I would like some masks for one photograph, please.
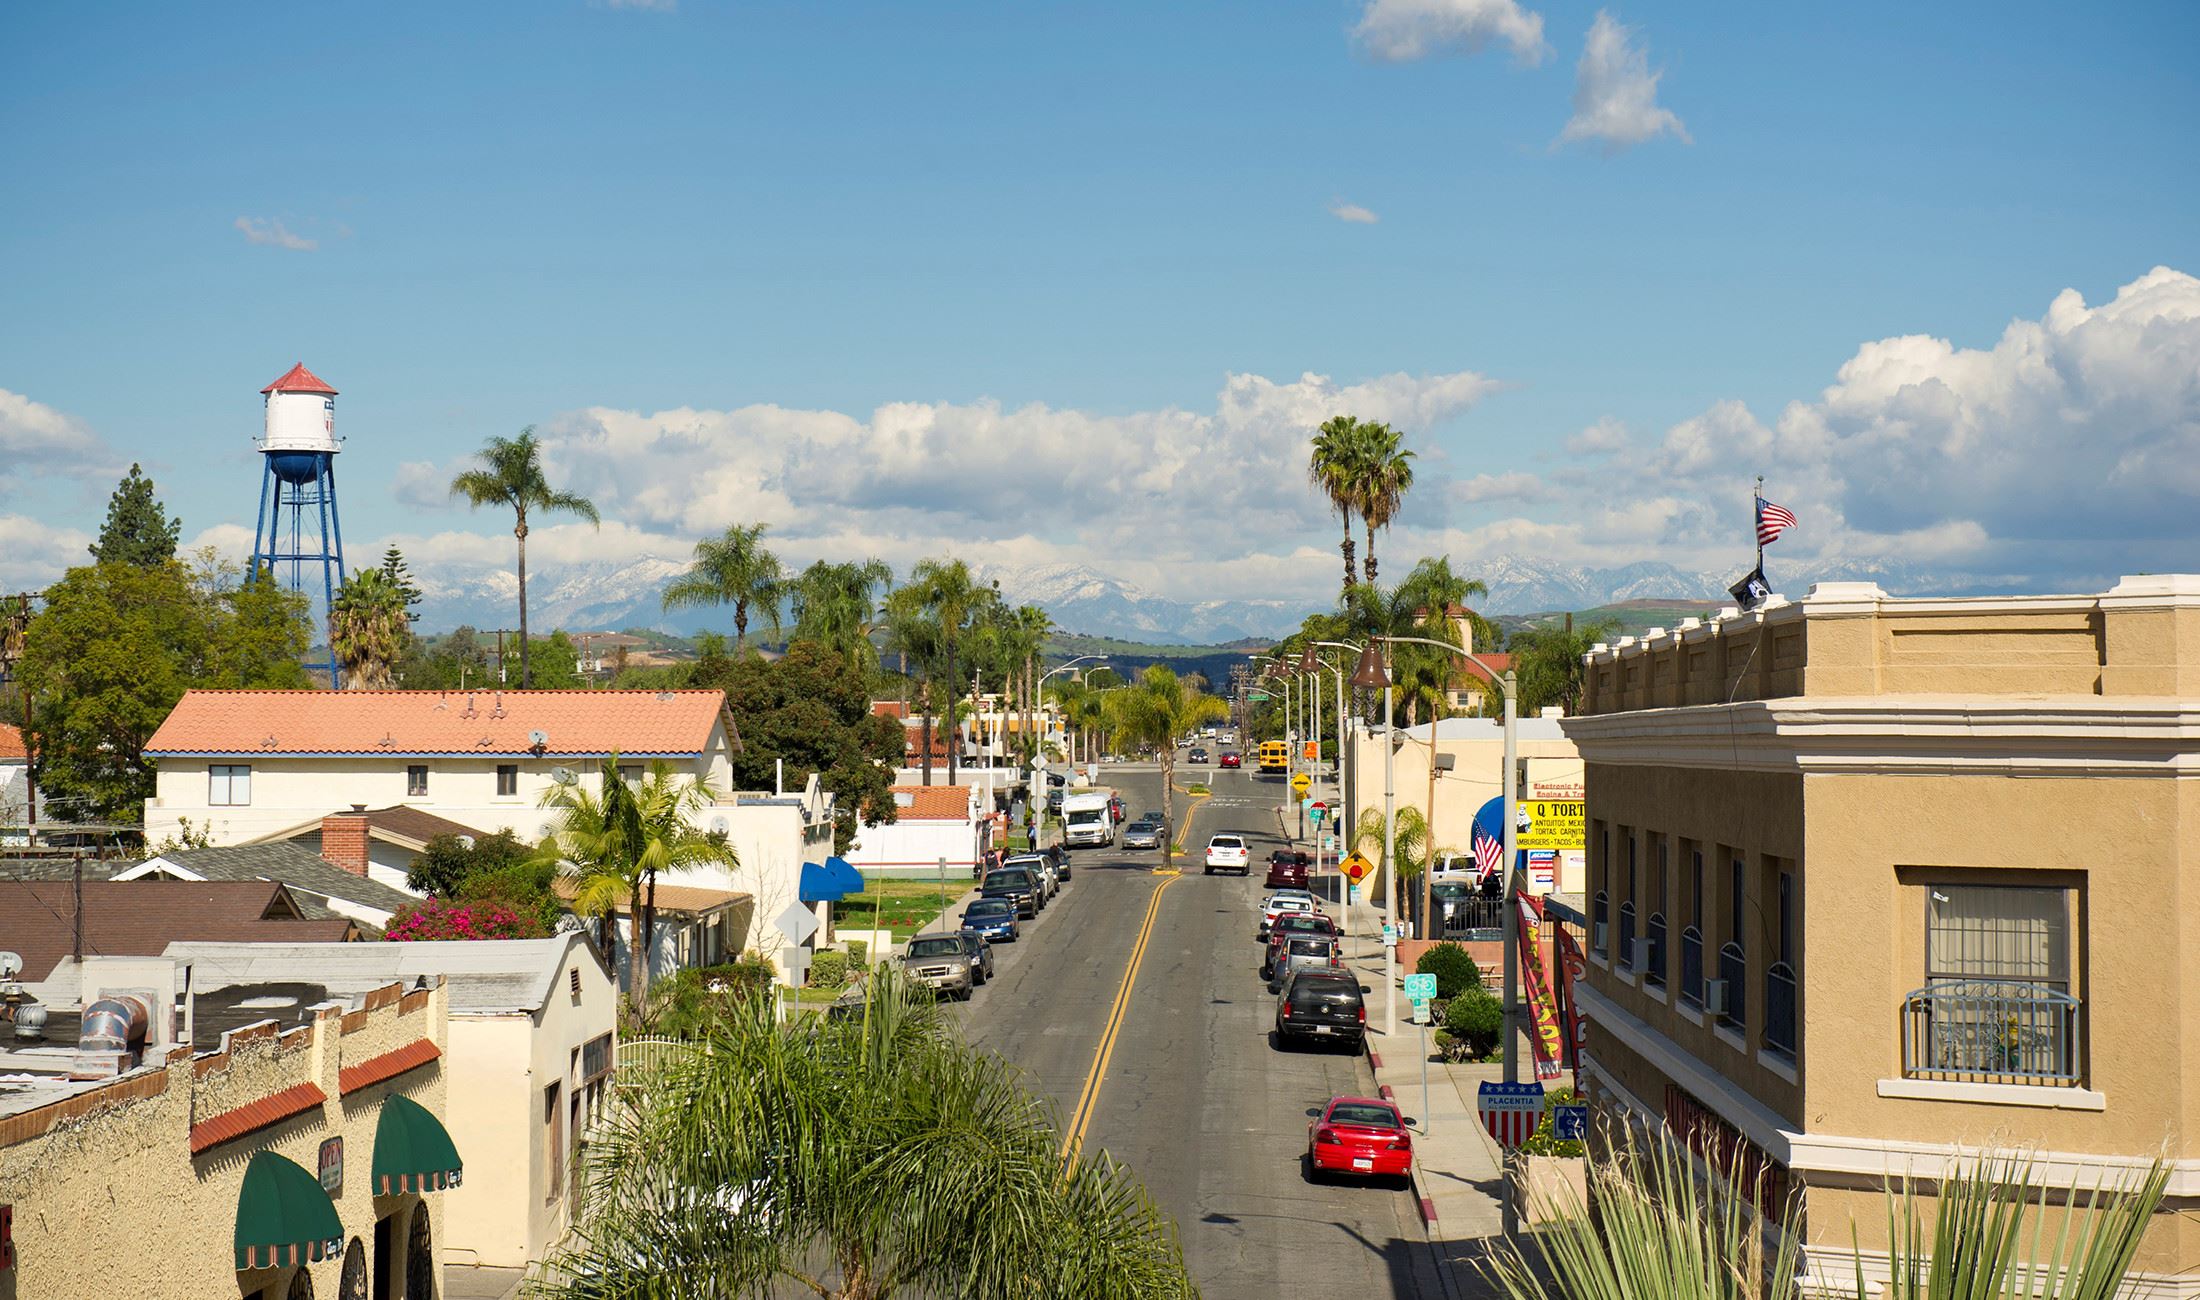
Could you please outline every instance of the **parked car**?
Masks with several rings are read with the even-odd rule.
[[[969,928],[955,932],[964,944],[964,950],[971,969],[974,985],[984,986],[993,977],[995,964],[992,949],[987,937],[981,932]]]
[[[1249,849],[1243,836],[1233,833],[1221,833],[1211,837],[1206,850],[1204,862],[1204,874],[1213,874],[1219,870],[1233,871],[1240,876],[1249,874]]]
[[[1264,884],[1269,888],[1305,889],[1309,884],[1312,862],[1311,855],[1303,851],[1279,848],[1271,854]]]
[[[1414,1148],[1406,1120],[1392,1103],[1378,1099],[1340,1095],[1330,1100],[1308,1129],[1308,1173],[1317,1181],[1329,1173],[1369,1177],[1408,1177]]]
[[[1276,919],[1285,913],[1318,913],[1320,909],[1317,902],[1312,895],[1303,890],[1286,889],[1274,891],[1262,902],[1262,916],[1257,929],[1257,938],[1266,940]]]
[[[1341,941],[1334,935],[1301,933],[1288,935],[1280,945],[1271,945],[1272,961],[1269,979],[1272,984],[1279,986],[1295,972],[1310,969],[1342,970]]]
[[[1326,915],[1316,912],[1301,912],[1280,914],[1269,928],[1261,969],[1263,978],[1271,978],[1275,970],[1277,951],[1287,938],[1302,935],[1338,936],[1337,923]]]
[[[992,942],[1016,942],[1020,937],[1020,926],[1017,907],[1012,900],[996,897],[982,897],[965,906],[961,916],[961,925],[963,929],[981,934]]]
[[[912,981],[961,1000],[969,1000],[976,980],[960,934],[937,934],[916,937],[910,941],[901,959],[902,968]]]
[[[1015,906],[1018,916],[1032,919],[1044,904],[1041,895],[1041,887],[1035,873],[1021,868],[1004,868],[988,873],[981,885],[981,898],[996,898],[1008,900]]]
[[[1205,764],[1210,762],[1210,754],[1208,750],[1202,747],[1196,747],[1191,749],[1188,755],[1188,762],[1195,764]]]
[[[1158,822],[1142,820],[1129,825],[1124,831],[1122,841],[1123,847],[1133,849],[1156,849],[1160,847],[1162,835]]]
[[[1357,1050],[1364,1046],[1366,1016],[1361,987],[1348,971],[1324,968],[1297,970],[1282,984],[1275,1016],[1275,1030],[1279,1046],[1308,1041],[1335,1043]]]
[[[1242,757],[1237,751],[1225,751],[1219,756],[1218,767],[1225,769],[1240,769],[1242,765]]]
[[[1050,900],[1059,892],[1060,882],[1059,871],[1047,856],[1040,854],[1017,854],[1005,860],[1004,867],[1031,871],[1038,879],[1041,887],[1041,905]]]

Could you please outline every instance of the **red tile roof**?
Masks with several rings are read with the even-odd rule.
[[[905,719],[909,718],[909,707],[906,702],[897,700],[872,701],[870,708],[873,715]]]
[[[359,926],[350,919],[304,920],[284,885],[269,881],[181,881],[145,879],[132,881],[88,880],[83,883],[83,952],[89,956],[158,956],[174,941],[334,942],[358,938]],[[42,982],[72,950],[74,926],[73,884],[68,881],[0,881],[0,937],[24,958],[23,980]]]
[[[1485,681],[1492,681],[1491,672],[1502,673],[1511,666],[1512,658],[1510,654],[1476,652],[1476,658],[1479,662],[1461,657],[1456,659],[1456,672],[1460,675],[1469,676]],[[1490,666],[1485,670],[1483,664]]]
[[[309,371],[302,362],[296,364],[282,376],[260,391],[264,394],[275,392],[300,392],[336,395],[337,391]]]
[[[970,795],[967,786],[946,786],[895,785],[892,790],[897,806],[897,817],[903,821],[967,821],[970,816]],[[905,795],[911,801],[905,805],[902,801]]]
[[[541,753],[576,757],[599,756],[615,750],[634,757],[695,755],[704,751],[724,705],[723,691],[472,690],[305,691],[189,690],[146,745],[145,755],[357,754],[518,756],[534,753],[531,732],[547,736]]]
[[[0,723],[0,760],[28,760],[28,752],[21,731],[13,725]]]
[[[219,1113],[191,1126],[189,1133],[190,1150],[194,1156],[216,1146],[314,1109],[326,1103],[326,1095],[320,1087],[311,1083],[300,1083],[241,1107]]]
[[[924,723],[921,718],[913,721],[905,721],[905,760],[921,761],[924,749]],[[950,734],[937,717],[932,720],[931,749],[936,762],[944,762],[948,756],[948,738]]]
[[[373,1057],[354,1066],[341,1067],[339,1071],[340,1095],[348,1095],[372,1084],[383,1081],[436,1060],[442,1053],[431,1040],[421,1039],[395,1050]]]

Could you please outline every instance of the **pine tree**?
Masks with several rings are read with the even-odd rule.
[[[411,579],[409,568],[398,547],[392,545],[386,550],[380,570],[402,594],[404,605],[409,614],[416,609],[422,598],[422,591]]]
[[[162,503],[154,495],[154,482],[143,474],[140,465],[133,463],[127,476],[121,480],[111,498],[105,522],[96,543],[87,549],[98,564],[126,564],[142,568],[157,568],[174,559],[180,535],[180,519],[168,516]]]

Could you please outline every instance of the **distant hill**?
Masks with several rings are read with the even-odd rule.
[[[1615,636],[1639,635],[1652,627],[1672,628],[1682,620],[1691,617],[1707,619],[1721,606],[1717,603],[1702,601],[1643,599],[1606,604],[1570,612],[1576,626],[1602,622],[1617,624]],[[1568,615],[1569,611],[1550,611],[1521,615],[1500,615],[1495,620],[1508,637],[1523,628],[1560,625]]]

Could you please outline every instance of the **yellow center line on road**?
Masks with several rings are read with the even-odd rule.
[[[1125,1017],[1138,972],[1158,916],[1164,893],[1181,877],[1172,877],[1161,882],[1152,895],[1147,912],[1127,963],[1127,967],[1071,1119],[1062,1150],[1064,1159],[1073,1164],[1079,1157],[1084,1138],[1089,1128],[1115,1043]]]

